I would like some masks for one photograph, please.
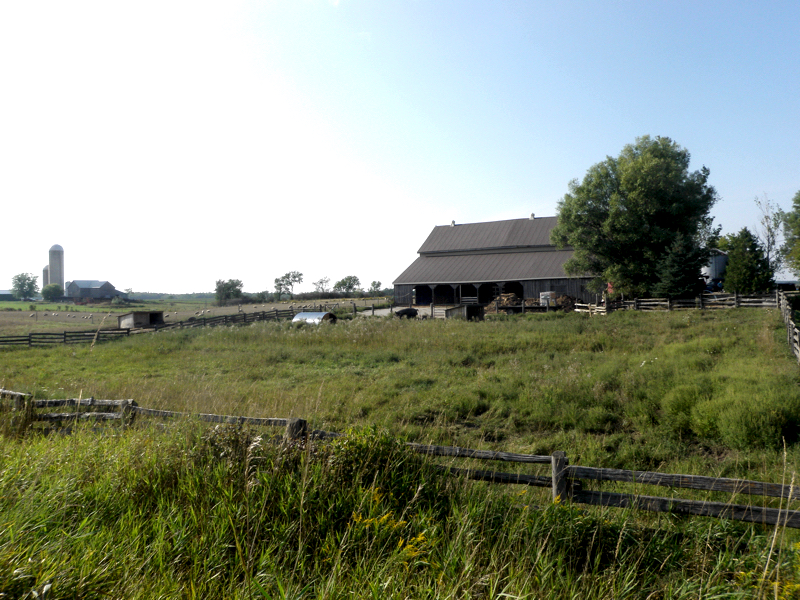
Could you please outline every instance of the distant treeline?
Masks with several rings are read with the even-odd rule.
[[[186,301],[197,300],[214,300],[215,296],[214,292],[195,293],[185,294],[153,293],[149,292],[130,292],[127,297],[132,300],[182,300]]]
[[[393,288],[384,288],[377,294],[371,294],[367,291],[341,292],[327,292],[284,293],[280,295],[272,292],[243,293],[241,297],[233,299],[228,303],[235,304],[241,304],[271,302],[294,299],[302,301],[328,299],[358,298],[392,296]],[[214,292],[179,294],[140,292],[133,292],[128,295],[129,300],[154,300],[159,301],[172,300],[176,301],[211,300],[217,300]]]

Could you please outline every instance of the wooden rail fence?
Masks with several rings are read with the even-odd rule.
[[[800,293],[792,293],[788,294],[784,292],[780,292],[778,296],[778,306],[787,329],[787,342],[793,354],[800,364],[800,331],[793,319],[793,312],[791,298],[800,296]]]
[[[619,301],[610,301],[607,305],[587,304],[575,304],[574,311],[602,315],[618,310],[663,311],[695,309],[707,310],[746,307],[763,308],[777,308],[780,303],[780,295],[784,292],[777,292],[773,294],[750,295],[705,293],[693,299],[676,299],[660,298],[638,299]]]
[[[568,457],[563,451],[555,451],[550,455],[533,455],[410,443],[406,445],[413,451],[430,456],[544,465],[549,467],[549,475],[535,475],[460,468],[449,465],[438,466],[450,474],[487,482],[551,488],[553,501],[557,502],[632,508],[645,511],[712,517],[794,528],[800,528],[800,511],[783,508],[783,502],[800,501],[800,491],[794,485],[794,474],[790,485],[739,479],[569,465]],[[38,423],[48,426],[67,424],[90,420],[113,422],[129,427],[137,415],[162,418],[189,417],[208,422],[285,428],[284,439],[324,438],[337,437],[342,434],[320,431],[310,431],[304,419],[264,418],[202,414],[192,414],[139,407],[134,400],[99,400],[93,399],[36,400],[27,394],[0,389],[0,412],[11,412],[15,428],[29,428]],[[612,482],[726,493],[734,497],[740,495],[762,496],[762,501],[768,498],[780,498],[780,508],[709,501],[584,489],[583,481]],[[44,412],[49,409],[71,407],[72,412]]]
[[[71,344],[101,342],[128,336],[138,333],[177,329],[231,325],[243,325],[260,321],[267,321],[291,319],[298,313],[306,311],[315,311],[318,307],[320,312],[329,310],[328,305],[321,305],[308,308],[290,308],[281,310],[277,309],[248,313],[244,312],[230,315],[223,315],[212,317],[191,317],[187,320],[154,325],[145,328],[129,329],[101,329],[85,331],[65,331],[61,333],[30,333],[26,335],[12,336],[0,336],[0,346],[48,346],[54,344]]]

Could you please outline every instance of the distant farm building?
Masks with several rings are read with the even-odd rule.
[[[156,325],[164,324],[164,315],[163,311],[136,311],[129,313],[118,316],[118,329],[129,329],[153,327]]]
[[[532,214],[530,218],[479,223],[436,226],[419,249],[419,256],[393,283],[396,303],[402,305],[452,304],[459,305],[477,304],[486,306],[502,294],[514,294],[521,299],[539,299],[542,292],[554,292],[556,296],[565,295],[584,301],[595,296],[585,288],[591,277],[570,277],[564,272],[563,265],[573,254],[572,248],[558,249],[550,243],[550,233],[557,223],[557,217],[534,218]]]
[[[13,294],[12,290],[0,290],[0,301],[9,301],[16,300],[16,299]]]
[[[108,281],[88,280],[75,280],[67,283],[65,290],[66,297],[76,300],[108,300],[116,298],[127,299],[127,293],[117,291],[113,285]]]

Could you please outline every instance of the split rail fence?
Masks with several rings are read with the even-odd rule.
[[[764,308],[775,308],[779,306],[782,292],[778,291],[774,294],[750,295],[705,293],[693,299],[676,299],[660,298],[638,299],[610,302],[606,305],[588,304],[575,304],[574,311],[594,314],[607,314],[614,311],[621,310],[662,311],[696,309],[707,310],[745,307]]]
[[[153,325],[145,328],[129,329],[101,329],[86,331],[65,331],[61,333],[33,333],[16,336],[0,336],[0,346],[47,346],[55,344],[72,344],[101,342],[128,336],[139,333],[175,329],[182,329],[231,325],[243,325],[260,321],[267,321],[291,319],[300,312],[319,309],[320,312],[329,310],[328,305],[320,305],[308,308],[292,308],[280,310],[276,309],[265,311],[208,317],[192,317],[188,320]],[[334,308],[339,308],[337,303]]]
[[[791,485],[739,479],[569,465],[568,457],[563,451],[556,451],[549,455],[533,455],[409,443],[408,447],[415,452],[430,456],[542,465],[548,468],[549,475],[532,475],[438,465],[441,470],[453,475],[499,484],[511,484],[550,488],[555,502],[627,508],[684,515],[712,517],[800,529],[800,511],[782,507],[800,499],[800,491],[794,485],[794,478]],[[0,389],[0,412],[10,412],[16,428],[31,428],[37,423],[49,427],[92,420],[131,425],[137,416],[164,418],[185,417],[208,422],[285,428],[284,439],[327,438],[337,437],[342,434],[320,431],[310,431],[304,419],[263,418],[187,413],[141,408],[132,400],[99,400],[93,399],[36,400],[27,394]],[[733,499],[741,495],[761,497],[760,505],[655,496],[584,489],[585,481],[610,482],[633,485],[635,490],[644,485],[722,493]],[[779,498],[779,508],[766,506],[770,498]],[[71,408],[71,412],[48,412],[53,409]]]

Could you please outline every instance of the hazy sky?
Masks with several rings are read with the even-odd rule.
[[[246,291],[274,290],[274,279],[290,270],[302,271],[306,282],[295,291],[310,291],[314,280],[357,275],[366,287],[375,279],[389,286],[411,261],[434,225],[553,215],[570,181],[644,134],[668,136],[692,153],[692,171],[707,165],[721,200],[712,211],[725,234],[756,225],[755,197],[765,195],[787,209],[800,185],[800,1],[575,1],[293,0],[277,2],[103,2],[5,2],[0,5],[0,216],[4,237],[0,257],[0,288],[10,288],[12,275],[28,271],[40,277],[53,243],[64,247],[66,279],[108,279],[119,289],[173,293],[212,291],[217,279],[242,279]]]

